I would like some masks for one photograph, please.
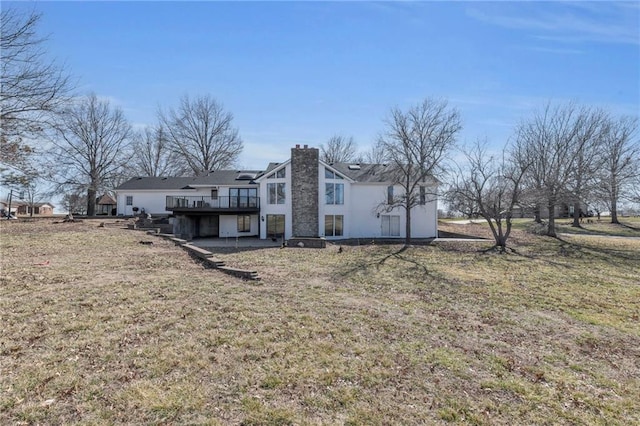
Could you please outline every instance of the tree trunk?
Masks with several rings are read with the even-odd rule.
[[[498,234],[496,241],[501,253],[504,253],[506,250],[506,242],[507,240],[504,234],[501,220],[496,220],[496,226]]]
[[[613,198],[612,197],[611,204],[611,223],[614,224],[618,224],[620,223],[618,219],[617,208],[617,199]]]
[[[539,204],[536,204],[534,208],[534,219],[536,223],[542,223],[541,214],[541,209]]]
[[[506,245],[507,239],[504,235],[500,235],[498,239],[496,241],[497,246],[499,249],[501,253],[507,252],[506,251]]]
[[[555,203],[551,201],[549,201],[548,208],[548,213],[549,215],[548,220],[548,224],[547,235],[553,237],[557,237],[555,229]]]
[[[87,216],[91,217],[95,215],[96,197],[96,190],[91,188],[89,188],[87,192]]]
[[[573,219],[572,227],[581,227],[580,220],[582,216],[581,206],[580,202],[574,202],[574,206]]]
[[[407,246],[411,244],[411,210],[407,205],[406,212],[405,239],[405,245],[408,245]]]

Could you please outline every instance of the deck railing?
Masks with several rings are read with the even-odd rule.
[[[166,196],[166,210],[183,209],[243,209],[257,209],[260,207],[259,202],[259,197],[251,196],[235,196],[231,197],[227,196],[212,197],[208,196]]]

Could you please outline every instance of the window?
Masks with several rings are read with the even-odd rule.
[[[132,206],[133,204],[133,196],[126,196],[126,205],[128,206]]]
[[[286,167],[283,167],[283,168],[267,176],[267,179],[281,178],[285,178],[286,176]]]
[[[382,229],[381,236],[400,236],[400,216],[396,215],[381,215],[381,223]]]
[[[213,200],[217,200],[218,198],[218,189],[212,189],[211,192],[211,197]]]
[[[344,184],[340,183],[325,183],[325,198],[326,204],[333,204],[340,205],[344,204]]]
[[[238,207],[242,208],[253,207],[258,207],[258,203],[257,188],[229,188],[229,207]]]
[[[237,218],[237,232],[250,232],[251,224],[251,216],[249,215],[238,215]]]
[[[388,186],[387,191],[387,204],[391,205],[392,204],[394,203],[394,190],[393,186]]]
[[[419,204],[421,205],[425,205],[426,203],[426,189],[424,186],[420,186],[420,200]]]
[[[325,236],[343,236],[343,221],[344,223],[343,215],[325,215]]]
[[[326,168],[325,169],[325,179],[343,179],[343,177]]]
[[[280,237],[284,236],[285,224],[285,215],[274,215],[266,214],[267,228],[267,237]]]
[[[285,183],[270,183],[267,185],[268,197],[268,204],[285,204]]]

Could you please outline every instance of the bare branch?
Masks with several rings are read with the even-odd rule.
[[[46,40],[37,36],[36,29],[41,16],[35,13],[23,14],[14,9],[8,8],[1,11],[0,52],[1,59],[0,90],[0,129],[2,133],[0,147],[0,167],[0,171],[7,167],[22,169],[28,167],[28,157],[34,152],[25,139],[36,139],[51,123],[51,116],[59,111],[68,101],[72,87],[66,71],[47,58],[44,44]]]
[[[195,175],[205,174],[212,170],[227,168],[235,164],[243,149],[243,143],[238,133],[238,129],[232,126],[233,116],[230,112],[225,112],[223,106],[210,96],[206,95],[192,100],[187,96],[182,97],[178,110],[171,109],[165,114],[161,112],[159,116],[161,125],[166,131],[166,136],[176,157]]]
[[[56,148],[53,153],[57,172],[57,182],[64,187],[84,188],[87,192],[87,215],[95,214],[96,193],[101,190],[121,171],[124,164],[130,157],[128,150],[131,133],[131,128],[120,108],[112,107],[108,101],[99,100],[95,94],[90,94],[65,110],[56,128],[58,138],[53,141]]]
[[[134,155],[132,162],[128,168],[128,174],[132,176],[148,176],[155,177],[176,175],[183,171],[178,168],[179,162],[175,159],[176,154],[171,149],[166,130],[159,126],[157,127],[148,127],[134,135],[132,144]]]
[[[352,137],[348,138],[340,135],[335,135],[330,138],[325,147],[322,143],[320,146],[320,159],[327,163],[341,163],[354,162],[357,150],[357,146]]]
[[[421,103],[411,108],[407,111],[402,111],[397,108],[391,110],[390,115],[386,120],[387,130],[379,139],[379,145],[389,160],[390,166],[393,173],[393,182],[402,188],[402,193],[394,197],[388,207],[400,207],[405,210],[406,218],[406,244],[411,242],[411,209],[423,202],[424,190],[425,186],[435,186],[435,179],[443,170],[443,161],[448,152],[454,147],[457,135],[461,128],[460,113],[455,109],[449,107],[446,101],[427,98]]]

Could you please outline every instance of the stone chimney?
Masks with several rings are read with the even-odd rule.
[[[303,149],[297,145],[291,151],[291,190],[292,212],[292,231],[293,237],[318,237],[319,217],[318,211],[319,211],[318,201],[319,193],[319,150],[316,148],[309,148],[306,144]]]

